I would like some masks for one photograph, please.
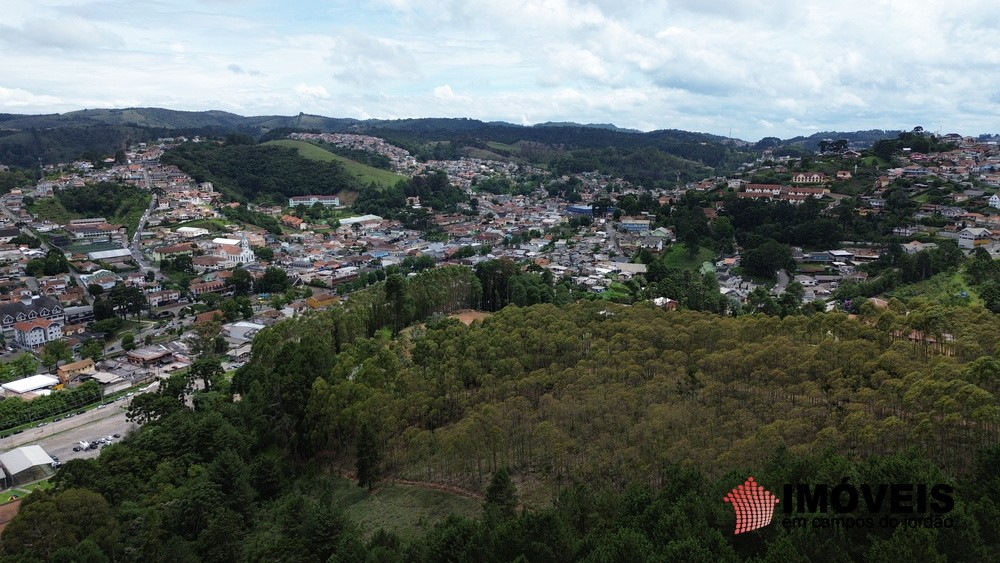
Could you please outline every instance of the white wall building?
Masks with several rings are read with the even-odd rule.
[[[48,342],[61,339],[63,335],[62,330],[62,322],[50,320],[43,318],[37,318],[32,320],[18,322],[14,324],[14,340],[17,345],[22,348],[36,348],[44,345]]]

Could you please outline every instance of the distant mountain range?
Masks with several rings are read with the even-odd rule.
[[[489,155],[515,156],[518,151],[496,152],[487,144],[508,144],[527,143],[559,151],[614,148],[630,152],[649,147],[702,166],[715,167],[727,161],[724,150],[709,151],[705,147],[718,149],[724,145],[744,147],[745,143],[736,144],[720,136],[676,130],[664,130],[645,133],[608,124],[545,123],[529,126],[500,122],[486,122],[465,118],[432,118],[385,120],[360,120],[348,118],[335,118],[301,113],[294,116],[243,116],[222,111],[187,112],[158,108],[128,108],[124,109],[88,109],[61,114],[32,115],[0,114],[0,163],[25,167],[75,159],[88,152],[110,153],[130,143],[168,136],[223,136],[228,133],[245,133],[264,140],[281,137],[293,131],[364,133],[387,137],[408,148],[444,142],[450,143],[450,156],[467,149]]]
[[[492,154],[507,156],[517,154],[490,145],[534,144],[562,151],[616,149],[633,152],[649,148],[723,172],[740,154],[757,149],[785,146],[793,150],[816,151],[821,140],[847,139],[852,148],[866,148],[879,139],[894,138],[900,131],[823,132],[789,139],[766,138],[756,143],[709,134],[670,129],[644,132],[608,124],[581,124],[570,122],[549,122],[528,126],[499,122],[487,122],[466,118],[424,118],[389,120],[364,120],[328,117],[301,113],[294,116],[244,116],[222,111],[189,112],[158,108],[127,108],[123,109],[88,109],[60,114],[32,115],[0,114],[0,163],[25,167],[75,159],[90,151],[110,153],[132,142],[146,141],[165,136],[222,136],[233,131],[264,139],[277,138],[293,131],[364,133],[386,137],[409,148],[422,144],[448,142],[460,149],[467,148],[488,157]]]

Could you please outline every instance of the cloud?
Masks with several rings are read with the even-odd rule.
[[[445,85],[435,87],[433,90],[433,95],[437,98],[444,100],[454,100],[458,97],[454,93],[450,85]]]
[[[350,34],[344,37],[337,38],[334,46],[325,58],[325,62],[333,67],[333,74],[336,78],[357,84],[368,85],[387,80],[415,80],[422,77],[418,62],[410,48],[400,42],[383,38]]]
[[[316,86],[309,86],[303,83],[299,83],[294,89],[295,92],[304,97],[320,99],[328,99],[330,96],[326,88],[320,85]]]
[[[73,51],[76,55],[81,51],[87,51],[103,49],[117,49],[124,46],[124,39],[119,35],[79,17],[70,17],[66,18],[41,18],[29,19],[19,26],[0,25],[0,41],[15,50],[34,49]]]
[[[261,71],[257,70],[248,70],[237,64],[230,64],[226,67],[231,73],[239,75],[245,74],[251,76],[262,76],[264,75]]]
[[[294,114],[301,110],[347,112],[350,117],[468,116],[487,120],[608,122],[641,129],[682,128],[754,138],[766,135],[792,136],[817,127],[824,129],[908,128],[920,122],[971,135],[994,129],[1000,93],[990,79],[1000,74],[1000,44],[992,39],[1000,22],[1000,3],[952,3],[845,0],[837,4],[778,0],[636,0],[630,4],[614,0],[380,0],[352,4],[343,0],[290,7],[258,2],[182,0],[149,4],[140,10],[122,0],[80,4],[71,0],[5,0],[0,42],[4,90],[0,90],[0,111],[60,111],[122,101],[187,109],[211,109],[213,105],[243,114]]]
[[[12,108],[44,107],[55,105],[60,103],[59,98],[47,95],[38,95],[22,89],[16,88],[8,88],[0,86],[0,109],[5,107]]]

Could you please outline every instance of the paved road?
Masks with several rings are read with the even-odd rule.
[[[141,217],[136,229],[130,242],[129,249],[135,261],[143,272],[154,270],[157,279],[164,279],[158,270],[155,270],[142,254],[139,245],[141,238],[141,234],[144,230],[150,215],[157,205],[157,198],[156,194],[152,192],[152,185],[149,176],[148,170],[144,166],[143,171],[145,184],[151,195],[151,199],[148,207]]]
[[[70,459],[96,457],[100,453],[99,449],[73,453],[72,449],[80,441],[92,441],[117,433],[124,436],[139,425],[126,420],[126,412],[129,400],[121,400],[109,404],[104,409],[92,409],[80,415],[50,423],[41,428],[32,428],[11,436],[0,439],[0,452],[26,445],[39,444],[49,455],[58,457],[62,463]]]
[[[782,269],[777,271],[777,283],[774,288],[774,293],[777,295],[781,295],[785,290],[790,280],[789,277],[784,269]]]
[[[611,220],[609,219],[606,224],[606,228],[607,240],[610,244],[611,249],[618,255],[622,255],[621,249],[619,245],[617,237],[617,233],[615,229]]]

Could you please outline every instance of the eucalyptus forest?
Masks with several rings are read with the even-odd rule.
[[[257,334],[251,361],[228,380],[212,370],[175,375],[156,392],[137,396],[128,414],[144,426],[94,460],[71,460],[57,473],[52,491],[31,494],[4,534],[3,551],[8,560],[114,561],[243,560],[332,561],[571,561],[683,560],[687,561],[932,560],[988,560],[997,550],[994,522],[1000,514],[997,381],[1000,322],[981,305],[954,307],[893,300],[883,309],[863,305],[859,314],[827,313],[725,317],[705,312],[664,311],[648,303],[625,305],[601,301],[507,306],[466,326],[448,314],[483,306],[483,280],[468,268],[444,266],[407,277],[396,275],[352,294],[345,304],[276,324]],[[823,529],[770,526],[753,535],[731,536],[733,516],[720,499],[749,474],[773,488],[788,482],[948,483],[956,488],[950,528]],[[418,535],[360,528],[330,498],[332,482],[348,477],[375,495],[385,483],[401,479],[484,494],[479,518],[451,516]]]

